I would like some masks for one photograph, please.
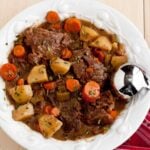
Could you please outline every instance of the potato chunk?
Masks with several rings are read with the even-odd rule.
[[[46,66],[44,65],[36,65],[38,66],[34,66],[30,72],[27,78],[28,83],[30,84],[35,83],[39,83],[48,81],[48,76],[46,70]]]
[[[105,62],[104,60],[105,64],[105,65],[109,65],[111,61],[112,55],[113,54],[106,54],[105,57]]]
[[[71,66],[71,63],[68,61],[64,61],[64,60],[57,57],[57,58],[51,61],[50,64],[51,68],[54,73],[55,74],[59,74],[63,75],[67,73],[69,70]]]
[[[29,85],[21,85],[14,87],[10,89],[9,88],[9,93],[12,97],[16,103],[21,104],[27,103],[32,97],[33,96],[33,92],[31,86]]]
[[[82,26],[80,33],[80,38],[82,41],[86,41],[87,42],[92,40],[96,38],[96,36],[97,38],[99,34],[93,29],[89,27],[85,26]]]
[[[52,115],[42,115],[39,119],[39,125],[42,133],[45,137],[49,137],[53,136],[54,133],[58,131],[61,127],[62,126],[62,122],[60,121]]]
[[[27,104],[19,106],[17,109],[12,112],[12,118],[13,116],[14,120],[19,121],[24,120],[32,116],[33,114],[34,116],[34,109],[32,104],[31,103],[27,103]]]
[[[111,66],[112,64],[113,68],[117,69],[118,68],[122,65],[127,62],[127,56],[126,55],[124,56],[113,56],[111,62]]]
[[[108,51],[110,51],[112,48],[112,44],[109,39],[105,36],[101,36],[94,41],[90,43],[90,46],[94,46],[93,47]]]

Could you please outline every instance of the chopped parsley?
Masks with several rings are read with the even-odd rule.
[[[94,96],[96,93],[96,91],[94,90],[90,90],[89,93],[90,96]]]
[[[20,93],[16,92],[14,94],[19,97],[20,95]]]

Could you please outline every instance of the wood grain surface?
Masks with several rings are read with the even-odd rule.
[[[109,5],[116,9],[122,13],[130,19],[138,28],[140,30],[150,46],[150,0],[98,0]],[[18,13],[27,7],[32,5],[33,4],[38,2],[42,0],[0,0],[1,5],[0,6],[0,28],[6,24],[8,20],[9,20]],[[1,130],[0,131],[0,150],[23,150],[23,148],[17,144],[12,140]]]
[[[150,48],[150,0],[144,0],[144,12],[143,10],[144,14],[144,29],[145,37],[149,45]]]

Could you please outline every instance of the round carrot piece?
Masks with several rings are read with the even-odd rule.
[[[22,45],[18,45],[14,47],[13,52],[14,56],[19,57],[23,57],[25,54],[25,49]]]
[[[46,105],[44,108],[43,112],[46,114],[51,114],[52,106],[50,105]]]
[[[48,23],[56,23],[61,20],[60,19],[60,18],[57,12],[53,11],[49,11],[46,16],[46,19]]]
[[[87,82],[83,89],[82,94],[83,99],[88,102],[94,102],[99,98],[100,94],[100,86],[97,82],[93,81],[88,81],[90,82]]]
[[[110,113],[110,114],[114,120],[118,115],[118,112],[116,110],[112,110]]]
[[[80,32],[81,28],[81,21],[79,19],[75,18],[70,18],[65,21],[64,29],[68,32]]]
[[[80,84],[78,80],[74,79],[67,79],[66,81],[66,85],[67,89],[71,92],[77,91],[80,87]]]
[[[64,59],[68,59],[72,57],[72,52],[67,48],[66,48],[62,50],[62,58]]]
[[[60,110],[56,107],[55,107],[51,109],[51,115],[54,115],[56,117],[60,115]]]
[[[45,89],[50,90],[52,90],[56,88],[56,82],[50,82],[46,83],[43,85]]]
[[[24,85],[24,79],[22,78],[18,80],[17,83],[19,85]]]
[[[4,80],[10,81],[15,79],[17,75],[17,68],[14,64],[8,63],[7,63],[3,65],[2,66],[0,69],[0,74]]]

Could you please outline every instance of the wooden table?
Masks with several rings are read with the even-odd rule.
[[[121,12],[131,20],[138,28],[140,30],[150,46],[150,0],[99,0],[115,8]],[[1,3],[0,8],[0,28],[9,20],[18,13],[25,8],[31,5],[40,1],[41,0],[9,0],[9,2],[6,0],[0,0]],[[0,132],[0,150],[23,150],[23,148],[22,148],[8,137],[1,129]]]

